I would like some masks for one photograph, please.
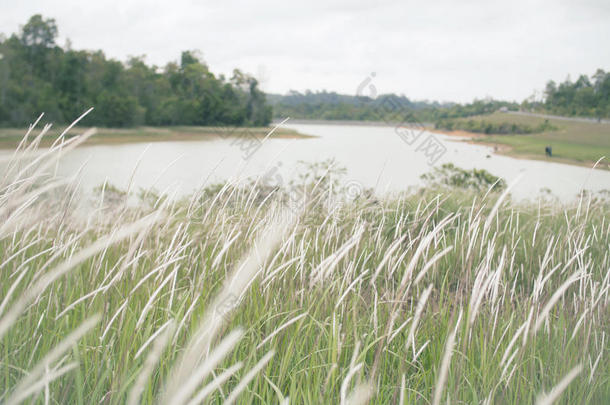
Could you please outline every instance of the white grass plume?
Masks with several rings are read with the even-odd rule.
[[[550,405],[554,403],[560,397],[563,392],[572,381],[581,373],[582,369],[582,365],[578,365],[568,372],[557,385],[552,388],[548,393],[539,395],[536,401],[536,405]]]
[[[460,309],[460,313],[454,329],[450,334],[447,339],[444,353],[439,371],[439,375],[436,382],[432,405],[440,405],[441,400],[444,389],[447,381],[448,372],[451,359],[453,353],[453,349],[455,344],[455,340],[457,332],[461,319],[462,315],[462,311]]]
[[[286,322],[277,328],[262,341],[256,346],[257,350],[270,340],[276,335],[284,329],[294,323],[306,316],[309,314],[305,312],[297,316]]]
[[[99,239],[70,258],[60,264],[55,268],[42,276],[17,299],[0,320],[0,337],[2,337],[28,304],[44,292],[49,285],[87,259],[105,249],[110,245],[126,238],[149,226],[160,218],[159,212],[155,212],[131,224],[122,227],[116,231],[106,236]]]
[[[31,390],[37,380],[41,378],[46,367],[57,360],[60,356],[74,345],[77,341],[94,327],[100,321],[100,316],[96,315],[86,320],[78,327],[67,336],[57,345],[44,356],[28,373],[28,375],[18,382],[10,397],[7,399],[6,404],[15,404],[20,402],[38,390]],[[38,388],[42,389],[43,385]]]
[[[224,403],[226,405],[230,405],[234,403],[237,399],[241,393],[254,378],[267,364],[271,360],[275,353],[273,350],[263,356],[255,365],[242,379],[232,391],[231,393]]]
[[[368,383],[362,383],[357,386],[351,391],[349,395],[345,400],[345,405],[363,405],[369,402],[372,397],[374,393],[372,386]]]
[[[166,402],[175,396],[182,382],[186,381],[196,367],[201,358],[208,352],[211,343],[221,326],[226,322],[226,318],[239,302],[235,302],[256,275],[261,267],[270,256],[273,250],[290,228],[290,223],[286,216],[281,216],[279,223],[272,223],[262,231],[262,236],[255,242],[253,247],[243,258],[228,276],[221,290],[212,301],[210,307],[204,315],[198,329],[191,338],[171,373],[165,394]],[[234,302],[231,308],[224,308],[229,301]],[[219,309],[227,309],[220,313]]]
[[[195,405],[199,404],[205,400],[208,396],[218,388],[232,376],[243,367],[243,362],[238,362],[222,372],[209,383],[205,386],[198,392],[194,396],[188,403],[188,405]]]
[[[412,344],[414,344],[415,338],[415,332],[417,328],[419,320],[423,311],[428,298],[432,290],[433,286],[431,283],[422,293],[419,299],[416,309],[414,317],[409,330],[407,340],[405,344],[407,348]]]
[[[237,329],[224,338],[220,343],[199,366],[194,369],[189,376],[176,387],[169,387],[173,388],[164,398],[163,403],[175,405],[181,405],[187,402],[196,389],[213,370],[236,345],[243,335],[242,329]]]
[[[175,322],[171,319],[161,327],[152,335],[136,354],[134,358],[139,356],[152,340],[154,340],[153,348],[152,349],[147,356],[142,369],[139,373],[134,384],[129,393],[127,401],[127,405],[136,405],[139,403],[141,395],[147,381],[154,369],[174,330]]]

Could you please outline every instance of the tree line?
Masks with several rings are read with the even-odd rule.
[[[477,133],[488,134],[497,134],[506,135],[539,133],[556,130],[559,129],[551,124],[548,119],[535,126],[516,122],[492,122],[484,119],[480,120],[476,120],[470,119],[466,120],[446,119],[441,119],[435,122],[435,128],[447,130],[451,131],[456,130],[460,130]]]
[[[84,119],[83,124],[113,127],[124,127],[140,125],[209,125],[264,126],[271,121],[272,111],[255,78],[235,69],[231,77],[215,76],[195,52],[183,51],[179,62],[169,62],[162,68],[146,64],[143,57],[132,57],[125,63],[107,58],[101,50],[95,51],[73,50],[69,45],[63,48],[56,44],[58,30],[55,20],[33,15],[18,33],[7,37],[0,36],[0,126],[25,126],[44,111],[49,122],[69,123],[93,105],[96,109]]]
[[[444,127],[454,119],[479,115],[486,115],[502,109],[515,111],[520,109],[534,112],[555,114],[567,116],[579,116],[601,118],[610,118],[610,72],[600,69],[590,78],[586,75],[581,75],[574,83],[569,78],[557,85],[553,80],[547,83],[543,101],[524,100],[520,103],[488,99],[465,104],[413,101],[404,96],[392,94],[381,95],[373,99],[368,97],[344,95],[326,91],[316,92],[307,91],[303,93],[292,91],[285,95],[269,94],[268,98],[276,118],[290,116],[295,118],[341,120],[365,120],[380,121],[399,118],[389,105],[399,106],[397,111],[410,114],[421,122],[435,123]],[[502,128],[507,133],[529,133],[537,129],[517,128]]]
[[[549,81],[546,86],[545,93],[545,100],[541,107],[549,112],[561,115],[606,118],[610,117],[610,72],[606,72],[599,68],[594,75],[590,78],[586,75],[580,75],[576,81],[572,82],[569,77],[564,81],[558,84],[553,81]]]
[[[273,108],[274,117],[278,118],[288,116],[295,118],[311,119],[385,121],[399,122],[413,120],[430,123],[435,123],[461,117],[489,114],[503,108],[510,110],[517,110],[520,106],[516,103],[494,100],[479,100],[466,104],[413,101],[403,95],[384,94],[374,98],[363,96],[352,96],[323,91],[319,92],[306,91],[305,93],[291,91],[286,95],[269,94],[268,99]]]

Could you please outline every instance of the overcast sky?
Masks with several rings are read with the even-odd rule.
[[[563,80],[569,73],[574,80],[579,73],[593,74],[598,67],[610,71],[610,0],[541,1],[537,0],[475,1],[394,0],[382,1],[310,0],[298,2],[262,0],[251,1],[139,0],[0,0],[0,32],[6,34],[18,31],[31,15],[39,13],[56,19],[60,33],[59,45],[64,45],[69,37],[74,49],[102,49],[108,56],[124,60],[130,55],[147,55],[146,61],[159,65],[179,58],[181,50],[198,49],[213,72],[228,74],[235,67],[253,74],[261,80],[264,91],[282,93],[291,90],[327,90],[354,95],[359,84],[372,72],[376,73],[374,84],[380,93],[402,93],[412,99],[467,102],[475,98],[491,97],[519,101],[542,89],[548,79]]]

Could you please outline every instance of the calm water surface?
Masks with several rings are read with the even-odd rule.
[[[372,187],[380,194],[402,190],[421,183],[420,176],[432,169],[424,153],[402,141],[392,127],[295,124],[286,126],[317,137],[309,139],[269,139],[247,159],[238,145],[232,144],[236,140],[216,138],[204,141],[139,143],[134,144],[87,146],[76,149],[64,157],[58,169],[59,174],[68,175],[82,168],[82,183],[85,188],[92,188],[106,181],[125,190],[131,181],[132,189],[153,187],[160,191],[171,191],[182,195],[190,193],[202,185],[229,180],[245,179],[274,171],[287,180],[294,175],[299,161],[315,162],[333,158],[348,171],[344,180]],[[523,173],[522,178],[513,190],[513,196],[520,199],[535,199],[541,195],[541,189],[546,188],[563,201],[571,201],[582,188],[593,191],[610,189],[610,171],[595,170],[550,162],[515,159],[494,154],[491,148],[457,141],[451,137],[434,134],[448,150],[434,165],[450,162],[467,169],[482,168],[510,182]],[[422,134],[422,139],[430,134]]]

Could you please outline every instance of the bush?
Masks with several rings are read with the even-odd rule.
[[[546,119],[541,123],[534,127],[524,124],[507,122],[495,123],[484,120],[475,120],[471,119],[467,120],[455,120],[446,119],[435,122],[435,129],[454,130],[462,130],[475,133],[508,135],[517,134],[527,134],[538,133],[555,130],[558,129],[550,123],[548,119]]]
[[[421,177],[428,185],[433,187],[439,185],[471,190],[484,191],[491,188],[494,191],[500,191],[506,188],[506,181],[494,175],[483,169],[478,169],[466,170],[458,167],[451,163],[446,163],[440,167],[435,167],[433,171],[422,175]]]

